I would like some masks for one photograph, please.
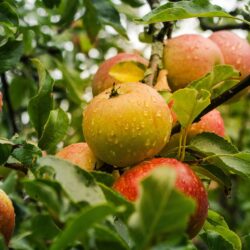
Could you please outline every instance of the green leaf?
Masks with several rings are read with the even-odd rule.
[[[69,222],[66,226],[64,230],[56,239],[52,245],[51,244],[50,250],[59,250],[64,249],[68,246],[75,242],[77,239],[86,235],[88,230],[92,227],[97,223],[102,221],[103,220],[108,216],[114,214],[116,210],[115,209],[114,207],[107,204],[101,204],[91,207],[92,206],[87,207],[84,209]]]
[[[28,110],[31,121],[33,124],[38,134],[39,139],[40,138],[42,134],[44,127],[45,123],[46,123],[49,116],[50,112],[53,108],[53,98],[51,94],[53,89],[53,84],[54,82],[39,60],[35,59],[31,60],[36,67],[38,71],[39,78],[40,88],[37,95],[32,98],[29,103]]]
[[[95,245],[96,249],[103,250],[117,249],[122,250],[128,250],[130,249],[124,240],[118,234],[107,227],[103,226],[104,225],[97,224],[94,228],[94,235]]]
[[[190,83],[188,86],[189,88],[193,88],[199,90],[203,89],[208,91],[213,92],[212,88],[216,87],[217,83],[221,85],[222,82],[225,82],[225,86],[227,84],[226,80],[229,80],[233,78],[238,78],[238,82],[239,80],[240,74],[233,66],[229,65],[216,65],[211,72],[210,72],[203,77]],[[218,89],[220,86],[217,86]],[[227,87],[230,88],[231,86]]]
[[[80,77],[78,73],[72,69],[69,69],[66,65],[61,63],[58,61],[56,61],[57,64],[59,69],[60,69],[63,74],[64,82],[67,92],[69,99],[73,102],[77,104],[80,104],[84,102],[82,95],[83,95],[85,87],[87,87],[87,84],[84,84],[84,82]]]
[[[86,10],[85,14],[83,18],[84,24],[86,28],[88,34],[91,40],[94,41],[98,33],[103,26],[106,25],[112,26],[119,34],[126,38],[127,38],[127,35],[125,30],[122,26],[120,20],[119,12],[115,9],[111,1],[109,0],[104,0],[100,1],[96,0],[89,1],[91,0],[86,0],[84,1],[86,9]]]
[[[107,186],[100,183],[98,183],[98,184],[102,190],[105,196],[107,201],[111,202],[114,206],[118,207],[123,207],[123,213],[118,216],[122,219],[122,220],[127,221],[127,219],[134,211],[134,207],[132,203],[127,200],[122,196],[118,193],[112,189],[107,187]]]
[[[55,215],[59,215],[60,213],[61,207],[62,205],[59,198],[57,193],[53,186],[50,186],[47,180],[24,180],[23,182],[24,188],[28,195],[34,199],[39,201],[43,203],[48,209],[51,213]]]
[[[227,242],[231,244],[233,250],[241,250],[242,248],[242,246],[240,238],[236,233],[230,230],[227,224],[224,219],[224,218],[214,211],[210,210],[208,212],[208,216],[203,228],[204,228],[205,232],[214,232],[218,234]]]
[[[2,234],[0,234],[0,249],[3,250],[8,250],[7,246],[6,246],[4,238]]]
[[[9,194],[13,192],[14,192],[15,188],[16,188],[17,180],[17,173],[14,171],[12,171],[3,182],[3,183],[0,184],[0,189],[4,190],[7,194]]]
[[[210,178],[211,179],[215,181],[223,187],[223,186],[227,188],[229,191],[231,188],[231,179],[228,171],[223,170],[215,165],[207,164],[201,164],[203,165],[196,166],[192,166],[192,169],[197,173],[199,173]]]
[[[134,238],[137,245],[137,249],[147,249],[150,243],[155,242],[155,240],[160,238],[183,237],[186,229],[189,218],[192,212],[194,212],[195,206],[194,201],[174,189],[175,183],[175,173],[172,169],[160,168],[155,170],[152,174],[141,182],[141,195],[136,202],[135,207],[136,205],[135,211],[129,219],[129,226],[131,229],[133,238]]]
[[[174,101],[173,105],[173,109],[177,116],[177,119],[183,127],[187,127],[187,126],[191,125],[194,120],[201,112],[204,109],[209,105],[210,101],[210,93],[206,90],[202,90],[198,91],[194,89],[185,88],[183,89],[177,90],[177,91],[173,93],[172,98]],[[188,106],[187,103],[187,97],[188,99]]]
[[[61,1],[62,0],[43,0],[44,5],[48,8],[52,8],[51,9],[59,5]]]
[[[111,187],[113,184],[115,180],[114,176],[111,174],[105,173],[107,172],[99,171],[92,171],[91,173],[97,182],[103,183],[105,185]]]
[[[232,18],[243,21],[250,24],[248,21],[233,16],[222,10],[222,8],[216,5],[212,5],[209,0],[195,0],[191,1],[185,1],[171,2],[163,5],[155,9],[140,19],[136,19],[137,23],[146,24],[171,21],[184,19],[196,17],[221,17]]]
[[[244,177],[250,178],[250,167],[249,169],[250,161],[250,153],[243,152],[239,152],[232,144],[221,137],[216,135],[212,133],[203,133],[198,135],[191,140],[190,145],[198,152],[200,152],[207,157],[203,159],[205,161],[217,166],[223,170],[232,172],[241,176]]]
[[[32,235],[33,237],[43,241],[46,240],[50,240],[52,239],[61,231],[52,219],[50,215],[48,214],[39,214],[32,218],[32,222],[31,220],[33,230],[32,231]]]
[[[3,165],[8,159],[11,153],[12,146],[11,146],[7,144],[1,144],[1,141],[0,143],[0,165]]]
[[[5,72],[5,71],[9,70],[15,66],[19,61],[23,51],[23,43],[20,41],[15,41],[9,40],[7,43],[0,47],[0,74]]]
[[[66,26],[70,24],[74,19],[74,17],[76,13],[79,6],[79,0],[62,0],[60,5],[59,10],[61,17],[61,18],[58,24],[62,26]],[[49,1],[51,0],[47,0]]]
[[[35,163],[35,162],[37,158],[42,156],[42,154],[41,150],[37,147],[35,145],[24,142],[24,144],[15,149],[14,150],[11,155],[20,162],[25,165],[30,166]]]
[[[144,4],[143,1],[139,0],[121,0],[121,2],[122,2],[129,5],[133,7],[139,7],[143,5]]]
[[[74,202],[79,202],[83,201],[87,202],[91,204],[100,202],[105,200],[104,194],[98,185],[96,184],[92,175],[86,171],[68,162],[52,156],[43,157],[39,159],[38,158],[37,167],[34,172],[37,176],[43,167],[48,166],[53,169],[54,174],[54,178],[59,182],[65,191]]]
[[[43,149],[49,151],[47,152],[53,151],[57,144],[65,137],[67,130],[69,126],[69,119],[67,113],[61,109],[56,109],[58,110],[52,110],[49,115],[48,119],[44,127],[44,129],[38,143],[39,147]]]

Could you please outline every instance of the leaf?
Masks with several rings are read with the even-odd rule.
[[[154,242],[154,239],[165,238],[171,239],[171,237],[181,237],[184,235],[190,215],[195,210],[195,205],[192,199],[185,196],[174,189],[175,183],[175,172],[170,169],[160,168],[155,170],[152,174],[141,182],[141,194],[135,205],[135,211],[129,219],[129,226],[131,229],[131,234],[137,245],[137,249],[147,249],[150,242]]]
[[[9,40],[7,43],[0,47],[0,74],[5,72],[6,71],[7,71],[14,67],[19,61],[23,51],[23,43],[20,41],[15,41]],[[1,5],[0,8],[1,10]],[[0,17],[1,19],[1,14]]]
[[[249,22],[243,19],[238,18],[233,16],[222,10],[222,8],[216,5],[212,5],[209,0],[195,0],[191,1],[170,2],[159,7],[155,9],[140,19],[136,19],[137,22],[143,24],[147,24],[160,22],[164,22],[184,19],[196,17],[220,17],[233,18],[244,22],[249,24]]]
[[[3,183],[0,184],[0,189],[4,190],[7,194],[9,194],[13,192],[14,192],[15,188],[16,188],[17,180],[18,177],[16,172],[15,171],[11,171],[13,172],[10,172],[3,182]]]
[[[62,205],[55,189],[51,186],[49,184],[47,180],[24,180],[23,182],[24,188],[28,195],[34,199],[39,201],[43,203],[48,209],[51,213],[55,215],[59,215],[60,213],[61,207]]]
[[[77,104],[80,104],[84,102],[83,97],[82,97],[85,87],[87,87],[87,85],[83,83],[85,82],[80,78],[79,74],[58,61],[56,61],[57,64],[59,69],[60,69],[63,74],[64,81],[67,92],[68,95],[71,100],[72,101]]]
[[[68,223],[63,231],[56,239],[52,245],[51,244],[50,250],[59,250],[64,249],[71,244],[80,237],[82,238],[85,234],[86,236],[87,231],[97,223],[100,222],[108,216],[114,214],[116,210],[115,209],[115,208],[107,204],[100,204],[92,207],[90,206],[85,208]]]
[[[231,244],[233,250],[241,250],[242,248],[241,240],[240,239],[238,235],[234,232],[230,230],[227,224],[224,219],[224,218],[214,211],[210,210],[208,212],[208,216],[203,228],[205,231],[206,232],[214,232],[218,234],[226,241]]]
[[[84,3],[85,3],[86,11],[83,20],[85,26],[88,34],[91,40],[94,41],[98,33],[103,26],[106,25],[112,26],[119,34],[126,38],[127,38],[127,35],[125,30],[122,26],[120,20],[119,12],[116,10],[110,0],[101,0],[103,1],[95,0],[85,0]]]
[[[139,7],[143,5],[144,3],[140,0],[121,0],[121,2],[122,2],[129,5],[133,7]]]
[[[43,2],[46,7],[51,9],[59,5],[61,1],[62,0],[43,0]]]
[[[59,10],[61,18],[58,24],[62,26],[66,26],[70,24],[74,19],[74,17],[76,13],[79,6],[79,0],[62,0],[60,6]],[[49,1],[51,0],[46,0]]]
[[[91,204],[97,203],[105,200],[104,194],[98,185],[96,184],[92,175],[86,171],[68,162],[52,156],[46,156],[38,159],[37,166],[35,170],[35,175],[38,175],[40,170],[44,167],[48,166],[52,168],[54,172],[54,177],[61,185],[65,191],[74,202],[79,202],[83,201],[87,202]]]
[[[8,159],[11,153],[11,151],[12,147],[10,145],[6,144],[1,144],[1,141],[0,144],[0,165],[3,165]]]
[[[94,228],[94,235],[95,245],[96,249],[105,250],[115,249],[124,250],[128,250],[130,249],[124,240],[118,234],[107,227],[103,226],[104,225],[97,224]]]
[[[35,162],[37,158],[42,156],[42,153],[40,149],[34,145],[29,143],[24,142],[24,144],[15,149],[14,150],[11,155],[20,162],[25,165],[30,166],[35,163]]]
[[[194,120],[201,112],[204,109],[209,105],[210,101],[210,95],[208,91],[206,90],[201,90],[199,93],[198,91],[194,89],[185,88],[183,89],[177,90],[177,91],[173,93],[172,98],[174,100],[173,107],[174,112],[176,113],[177,119],[183,127],[186,127],[190,125]]]
[[[53,150],[58,143],[65,137],[67,130],[69,126],[69,119],[67,113],[61,109],[56,109],[58,110],[52,110],[49,115],[48,119],[44,127],[44,129],[38,143],[39,147],[49,152]]]
[[[230,177],[229,172],[224,170],[224,172],[220,167],[219,169],[216,165],[206,164],[201,164],[203,165],[196,166],[192,166],[192,169],[197,173],[199,173],[210,178],[211,179],[215,181],[220,185],[226,187],[229,191],[231,188],[231,181]]]
[[[121,62],[116,64],[110,69],[109,74],[111,76],[117,80],[121,82],[137,82],[143,79],[146,68],[147,67],[143,64],[138,62],[132,61],[127,61],[125,62]],[[129,75],[128,73],[129,71]]]
[[[4,238],[2,234],[0,234],[0,249],[3,250],[8,250],[7,246],[6,246]]]
[[[32,236],[37,239],[44,241],[45,240],[50,240],[52,239],[61,231],[52,219],[50,215],[48,214],[39,214],[32,218],[32,222],[31,220],[33,230],[32,231]]]
[[[18,29],[19,23],[18,17],[16,9],[12,4],[7,1],[1,1],[0,4],[0,27],[2,28],[1,32],[1,36],[3,36],[3,39],[0,40],[0,45],[4,43],[6,43],[7,39],[12,38],[12,40],[15,36],[15,32],[16,33]],[[12,52],[14,51],[8,50],[5,52],[11,53],[16,54]],[[17,52],[18,50],[18,48],[12,47],[15,48]],[[6,71],[5,69],[3,72]],[[1,66],[3,65],[1,64],[0,64]],[[1,59],[1,55],[0,58]]]
[[[118,193],[112,189],[107,187],[107,186],[100,183],[98,183],[98,184],[102,190],[106,198],[106,200],[113,204],[114,206],[124,208],[123,211],[123,213],[118,216],[122,219],[122,220],[127,221],[127,219],[134,211],[134,207],[132,203],[127,200],[122,196]]]
[[[190,83],[188,86],[189,88],[193,88],[199,90],[204,89],[212,92],[214,92],[210,90],[216,86],[214,85],[216,85],[232,78],[238,78],[238,82],[239,80],[240,74],[233,66],[229,65],[216,65],[211,72],[210,72],[203,77]],[[227,87],[230,88],[231,86]]]
[[[215,134],[211,133],[203,133],[198,135],[191,140],[190,144],[196,151],[208,156],[207,159],[205,158],[206,161],[214,165],[214,164],[223,170],[232,172],[241,176],[244,177],[250,178],[250,167],[249,169],[250,161],[250,153],[243,152],[239,152],[232,144],[221,137]]]
[[[32,98],[29,103],[28,107],[28,111],[31,121],[33,124],[38,134],[39,139],[40,138],[42,134],[45,123],[46,123],[49,116],[50,112],[53,108],[53,98],[51,94],[53,89],[53,84],[54,82],[44,67],[38,59],[33,59],[32,61],[33,63],[36,67],[38,71],[40,88],[37,95]]]
[[[109,187],[111,187],[113,184],[115,180],[114,176],[111,174],[105,173],[107,172],[99,171],[92,171],[91,173],[97,182],[101,183]]]

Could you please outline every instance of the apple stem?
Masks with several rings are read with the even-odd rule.
[[[237,94],[241,91],[250,86],[250,75],[247,76],[247,77],[242,80],[236,85],[226,91],[219,96],[211,100],[211,103],[197,116],[193,122],[193,123],[198,122],[201,118],[203,116],[219,106],[224,103],[228,101]],[[180,132],[181,130],[181,126],[178,122],[173,128],[171,134],[175,134]]]

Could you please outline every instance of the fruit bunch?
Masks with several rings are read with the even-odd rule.
[[[174,158],[156,158],[165,153],[173,147],[178,146],[178,135],[171,136],[172,127],[178,121],[172,108],[173,102],[167,104],[161,95],[152,87],[142,83],[145,70],[148,64],[147,60],[136,54],[121,53],[102,63],[93,79],[92,86],[94,98],[83,112],[83,131],[86,143],[79,143],[71,145],[58,152],[56,156],[70,161],[89,171],[99,168],[103,164],[107,164],[121,170],[127,169],[114,183],[113,188],[129,200],[134,202],[140,194],[138,186],[141,180],[150,173],[153,169],[163,167],[174,169],[176,173],[176,188],[187,196],[193,198],[196,204],[196,209],[189,222],[187,232],[190,238],[194,237],[201,229],[207,216],[208,208],[208,200],[207,193],[202,182],[189,165]],[[199,35],[183,35],[166,41],[164,49],[163,60],[164,67],[167,71],[167,80],[170,87],[173,92],[181,88],[185,88],[191,82],[198,79],[211,71],[215,65],[227,63],[231,65],[240,71],[242,79],[250,73],[250,51],[249,43],[230,32],[222,31],[213,33],[210,38],[205,38]],[[188,134],[189,138],[203,132],[210,132],[225,137],[224,123],[219,110],[213,110],[204,116],[190,127]],[[133,67],[125,67],[132,62]]]

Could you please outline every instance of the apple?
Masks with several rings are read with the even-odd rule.
[[[199,35],[191,34],[186,34],[167,40],[164,48],[163,59],[163,63],[165,68],[168,72],[168,81],[170,88],[174,91],[178,89],[186,87],[189,83],[200,78],[212,70],[215,65],[219,64],[223,64],[224,61],[223,56],[218,46],[208,38],[205,38]]]
[[[196,203],[196,209],[195,213],[191,216],[187,230],[189,237],[192,238],[200,231],[206,219],[208,210],[208,199],[206,191],[201,181],[191,169],[188,165],[175,159],[169,158],[156,158],[146,161],[145,161],[134,167],[128,170],[115,181],[113,188],[129,200],[131,201],[135,201],[139,195],[139,182],[144,178],[149,175],[152,170],[159,167],[168,167],[176,171],[176,188],[183,193],[189,197],[193,198]]]
[[[246,76],[250,74],[250,46],[247,40],[241,38],[233,32],[223,30],[225,31],[219,31],[215,32],[209,37],[220,49],[224,57],[225,64],[227,64],[231,65],[241,73],[241,79],[245,78]]]
[[[101,165],[100,161],[97,159],[87,144],[88,143],[75,143],[67,146],[59,151],[56,155],[58,157],[62,159],[68,160],[70,162],[76,165],[85,170],[90,171]]]
[[[138,54],[126,53],[120,53],[115,56],[107,60],[100,65],[98,70],[95,75],[92,82],[92,91],[94,96],[111,87],[115,84],[122,83],[126,82],[126,80],[119,79],[119,80],[110,75],[110,70],[116,65],[120,63],[133,61],[134,62],[138,63],[145,67],[145,70],[148,63],[148,61],[139,55]],[[128,68],[127,77],[131,75],[134,78],[133,71],[130,72]],[[139,78],[135,79],[132,80],[134,81],[138,81],[143,80]]]
[[[0,189],[0,232],[3,236],[5,240],[6,244],[8,244],[13,232],[15,224],[15,213],[13,205],[10,199],[4,191]]]
[[[125,167],[133,165],[145,159],[150,158],[157,154],[165,145],[168,142],[172,125],[172,118],[169,109],[161,95],[154,89],[147,85],[140,83],[123,83],[115,86],[101,93],[92,100],[85,110],[83,116],[83,131],[85,139],[93,153],[100,159],[108,164],[120,167]]]

